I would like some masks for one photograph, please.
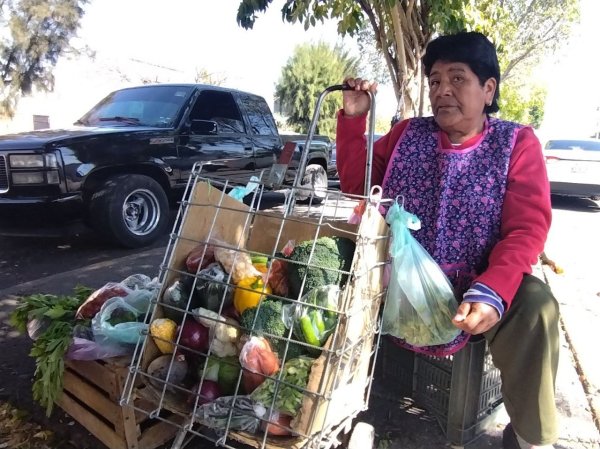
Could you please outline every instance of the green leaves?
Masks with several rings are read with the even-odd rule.
[[[344,76],[357,73],[357,60],[351,57],[340,47],[331,48],[323,42],[316,44],[307,44],[296,47],[295,51],[283,68],[280,78],[275,87],[276,91],[275,96],[280,102],[287,118],[287,123],[295,131],[303,133],[307,132],[311,120],[314,114],[314,110],[318,96],[327,86],[341,83]],[[335,135],[335,114],[341,106],[341,96],[329,95],[323,103],[317,128],[319,133],[331,136]]]
[[[52,71],[60,56],[70,47],[69,42],[76,32],[83,14],[83,7],[88,0],[48,0],[42,2],[38,0],[6,0],[0,14],[5,13],[7,17],[0,17],[3,21],[3,38],[0,42],[0,85],[2,92],[0,99],[0,116],[12,116],[20,95],[30,93],[34,87],[41,91],[50,91],[53,87],[54,81]]]
[[[553,51],[568,38],[572,25],[579,17],[578,0],[451,0],[424,0],[416,2],[405,0],[367,0],[359,2],[352,0],[287,0],[282,9],[282,18],[290,23],[301,22],[307,29],[326,17],[338,20],[337,30],[340,35],[356,35],[365,26],[380,32],[371,35],[383,66],[388,71],[397,96],[404,103],[399,106],[405,117],[423,113],[423,103],[420,72],[420,59],[429,40],[439,34],[447,34],[465,30],[479,31],[487,35],[497,47],[503,79],[537,63],[541,56]],[[254,12],[266,10],[271,1],[243,0],[240,5]],[[395,31],[393,18],[401,26]],[[402,48],[405,54],[397,54]],[[382,79],[375,70],[378,79]]]
[[[20,332],[25,332],[29,321],[34,320],[51,319],[49,325],[33,343],[30,356],[36,359],[36,367],[32,388],[33,398],[45,407],[47,416],[51,414],[55,402],[62,390],[63,384],[64,356],[71,342],[73,329],[75,322],[75,314],[78,308],[89,296],[94,290],[87,287],[77,286],[74,290],[74,296],[59,296],[47,294],[35,294],[19,298],[19,304],[11,314],[8,322]]]

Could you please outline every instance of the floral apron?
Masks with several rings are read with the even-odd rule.
[[[396,148],[389,161],[383,181],[383,196],[389,198],[403,198],[405,210],[416,215],[421,220],[421,229],[413,234],[439,265],[451,281],[459,301],[474,279],[485,270],[490,251],[500,238],[501,215],[507,180],[510,158],[521,125],[489,117],[481,137],[472,147],[458,150],[441,148],[440,130],[432,117],[411,119],[397,143]],[[470,335],[463,332],[453,341],[444,345],[415,347],[397,338],[392,339],[399,345],[414,351],[436,356],[448,355],[460,350],[468,341]]]

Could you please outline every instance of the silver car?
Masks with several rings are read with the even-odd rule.
[[[588,197],[594,200],[600,200],[600,139],[557,139],[548,141],[543,149],[552,194],[581,197]]]

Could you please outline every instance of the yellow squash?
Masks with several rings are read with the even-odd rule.
[[[166,318],[160,318],[153,320],[150,326],[150,332],[154,342],[163,355],[173,353],[174,349],[174,346],[172,342],[176,340],[176,333],[177,325],[173,320]]]

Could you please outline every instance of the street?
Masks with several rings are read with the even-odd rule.
[[[596,259],[600,253],[600,239],[597,234],[600,224],[600,207],[589,200],[553,197],[553,222],[545,253],[566,271],[560,276],[546,270],[552,288],[561,306],[562,327],[566,338],[561,357],[575,374],[559,373],[559,405],[566,414],[562,416],[560,449],[590,449],[597,446],[598,431],[588,418],[590,411],[597,420],[600,409],[600,376],[593,336],[600,319],[600,280]],[[66,238],[44,239],[0,238],[0,291],[6,294],[58,292],[67,293],[78,283],[92,286],[110,281],[118,281],[133,272],[143,272],[149,275],[157,275],[168,236],[164,237],[151,248],[132,250],[116,248],[98,240],[91,232]],[[62,435],[69,435],[72,441],[81,439],[89,449],[103,447],[80,426],[72,426],[72,419],[60,411],[47,420],[39,407],[33,403],[30,395],[33,360],[14,354],[26,355],[31,342],[26,338],[17,338],[5,321],[0,330],[5,339],[5,350],[0,359],[0,377],[7,386],[10,378],[11,388],[0,388],[0,398],[8,400],[29,411],[34,420]],[[419,448],[439,447],[444,439],[436,423],[425,423],[409,414],[395,414],[395,420],[379,416],[386,408],[371,407],[368,412],[371,419],[383,423],[380,431],[401,426],[400,437],[390,430],[394,436],[393,448],[404,447],[404,439],[412,441],[418,433]],[[500,430],[491,428],[486,435],[467,447],[471,449],[491,448],[497,443]],[[0,311],[0,316],[5,320],[14,303],[7,299]],[[581,397],[573,402],[572,396],[579,389]],[[423,434],[418,430],[427,424],[428,431]],[[572,353],[574,359],[573,366],[568,362]],[[52,276],[60,273],[67,273],[61,276]],[[73,443],[73,447],[83,447]]]

